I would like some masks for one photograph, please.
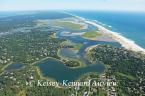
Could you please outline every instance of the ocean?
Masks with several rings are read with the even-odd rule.
[[[135,43],[144,48],[145,48],[145,13],[137,12],[108,12],[102,11],[104,12],[100,11],[67,11],[70,13],[87,19],[92,20],[97,20],[99,24],[100,24],[105,27],[115,32],[117,32],[121,34],[123,36],[129,39],[134,41]]]
[[[0,18],[2,18],[14,16],[19,15],[19,12],[0,12]]]

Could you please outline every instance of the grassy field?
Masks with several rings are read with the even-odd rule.
[[[82,36],[82,37],[92,39],[93,38],[97,38],[95,37],[100,36],[102,35],[95,30],[93,30],[91,31],[85,32]]]
[[[74,22],[73,24],[73,22],[65,21],[57,21],[53,23],[55,24],[54,25],[67,28],[72,29],[78,30],[82,28],[83,26],[80,24]]]

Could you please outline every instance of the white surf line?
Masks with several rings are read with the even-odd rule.
[[[87,21],[87,19],[85,22],[93,25],[99,28],[99,30],[105,34],[106,34],[114,39],[119,42],[122,46],[123,47],[129,50],[135,51],[138,52],[143,52],[145,55],[145,49],[144,49],[138,45],[133,41],[123,36],[116,32],[111,31],[100,25],[95,22],[91,21]]]
[[[87,23],[95,26],[99,28],[99,30],[105,34],[106,34],[116,40],[116,41],[122,45],[122,47],[127,48],[125,49],[131,50],[136,52],[140,52],[144,54],[145,54],[145,49],[135,43],[134,41],[127,38],[123,36],[116,32],[111,31],[104,27],[100,25],[95,22],[91,21],[79,16],[65,12],[65,13],[75,17]]]

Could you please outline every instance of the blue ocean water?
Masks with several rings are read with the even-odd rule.
[[[13,16],[15,16],[19,14],[19,12],[0,12],[0,18],[8,17]]]
[[[125,37],[134,41],[135,41],[135,43],[139,45],[144,48],[145,48],[145,13],[137,12],[106,12],[102,11],[104,12],[96,11],[69,11],[69,13],[79,16],[83,17],[87,19],[93,20],[97,20],[97,21],[101,22],[102,25],[113,31],[120,33]],[[112,26],[113,27],[108,27],[108,26]]]

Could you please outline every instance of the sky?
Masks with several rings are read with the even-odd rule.
[[[0,0],[0,11],[16,11],[33,10],[105,10],[122,11],[144,11],[145,13],[145,0]]]

